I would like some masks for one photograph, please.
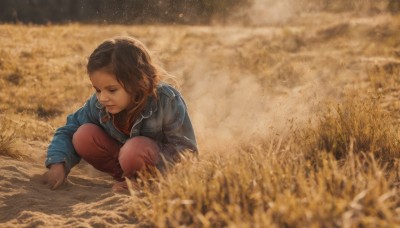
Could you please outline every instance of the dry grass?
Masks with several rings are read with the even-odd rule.
[[[346,159],[353,154],[359,155],[364,153],[370,154],[386,165],[392,165],[395,160],[400,158],[400,137],[398,125],[395,124],[395,119],[386,111],[379,106],[383,102],[378,98],[361,98],[354,94],[351,95],[343,103],[334,107],[328,107],[326,112],[319,118],[316,129],[306,129],[304,134],[300,139],[300,144],[304,145],[305,150],[309,148],[308,152],[310,156],[314,156],[320,151],[326,151],[332,153],[335,158],[339,160]]]
[[[3,155],[13,157],[18,157],[18,153],[17,155],[12,149],[14,141],[15,141],[13,128],[9,125],[9,120],[3,117],[0,117],[0,155]]]
[[[167,70],[176,76],[186,99],[200,145],[200,155],[197,159],[189,158],[155,181],[143,183],[143,191],[133,195],[131,212],[142,224],[157,227],[175,227],[179,226],[210,227],[230,226],[235,227],[346,227],[369,226],[392,227],[400,225],[399,117],[400,103],[398,74],[400,25],[398,17],[387,14],[365,17],[343,14],[306,14],[279,26],[245,28],[233,25],[224,27],[152,26],[100,26],[75,24],[55,26],[0,25],[0,114],[12,120],[10,125],[0,118],[0,153],[10,155],[11,141],[15,139],[17,147],[15,155],[29,155],[32,148],[44,159],[46,146],[55,128],[63,124],[66,115],[79,107],[93,91],[84,71],[86,58],[94,47],[104,39],[118,35],[132,35],[144,41]]]
[[[387,10],[389,6],[389,0],[360,0],[354,1],[338,0],[334,1],[324,0],[303,0],[303,4],[305,4],[314,9],[323,10],[333,12],[342,12],[346,11],[357,12],[363,12],[374,13]]]
[[[377,107],[372,108],[370,103],[356,103],[349,101],[338,107],[335,113],[329,112],[319,120],[316,129],[303,130],[308,133],[306,139],[303,134],[294,139],[278,138],[244,143],[233,151],[220,149],[206,152],[208,156],[200,160],[190,159],[174,168],[167,176],[162,177],[154,184],[146,185],[143,192],[134,194],[131,212],[147,225],[161,227],[195,226],[216,227],[226,226],[241,227],[267,226],[286,227],[355,227],[359,226],[376,227],[393,226],[400,223],[400,198],[399,194],[400,178],[400,161],[398,130],[391,125],[390,118]],[[303,143],[309,141],[312,136],[312,144]]]

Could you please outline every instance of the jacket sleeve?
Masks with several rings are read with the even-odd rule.
[[[52,140],[49,145],[47,153],[47,158],[45,164],[47,168],[50,165],[56,163],[64,162],[67,174],[69,173],[72,167],[79,163],[80,159],[73,146],[72,141],[72,137],[79,127],[80,126],[86,123],[93,123],[99,125],[99,121],[96,117],[96,109],[95,105],[97,100],[94,94],[84,105],[74,113],[69,115],[65,125],[57,129],[54,135]]]
[[[161,145],[161,149],[163,154],[168,157],[174,159],[180,152],[187,151],[198,153],[197,145],[193,128],[188,114],[186,104],[178,92],[174,97],[169,97],[163,108],[164,109],[163,126],[163,132],[167,141]]]

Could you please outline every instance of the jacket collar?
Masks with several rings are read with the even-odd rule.
[[[147,100],[146,106],[144,108],[141,113],[141,114],[143,118],[147,118],[151,116],[156,110],[157,112],[157,99],[155,97],[151,96],[149,96]]]
[[[157,99],[153,96],[149,96],[147,100],[147,102],[144,108],[141,113],[141,117],[138,118],[141,120],[147,118],[149,118],[153,113],[157,111]],[[97,100],[95,104],[96,108],[98,108],[101,112],[99,113],[102,113],[101,118],[102,122],[106,122],[110,120],[111,118],[110,114],[109,113],[105,111],[104,106]]]

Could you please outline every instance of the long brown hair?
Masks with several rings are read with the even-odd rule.
[[[147,48],[138,40],[131,37],[116,37],[105,41],[98,46],[89,57],[87,68],[88,75],[98,70],[102,70],[115,75],[117,80],[132,97],[132,104],[127,111],[129,117],[133,118],[137,118],[145,106],[149,96],[156,96],[156,89],[157,85],[160,80],[160,71],[152,61],[151,57]]]

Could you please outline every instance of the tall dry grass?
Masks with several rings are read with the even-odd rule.
[[[399,128],[395,119],[391,114],[380,106],[382,102],[379,97],[371,98],[357,96],[354,92],[342,103],[335,106],[328,107],[325,112],[317,119],[317,127],[306,132],[302,135],[300,144],[304,145],[310,156],[315,156],[320,151],[325,151],[331,153],[338,160],[346,159],[351,155],[369,154],[379,161],[386,165],[392,165],[396,160],[400,158],[400,139]]]
[[[314,9],[335,12],[380,12],[388,10],[393,5],[391,0],[360,0],[354,1],[338,0],[334,1],[324,0],[303,0],[302,3]]]
[[[134,193],[131,211],[145,224],[157,227],[176,227],[180,226],[209,227],[352,227],[360,226],[375,227],[392,227],[400,224],[400,197],[399,193],[400,179],[400,155],[398,143],[398,130],[393,127],[389,118],[382,110],[368,102],[364,103],[349,100],[333,111],[324,114],[314,128],[303,129],[309,133],[305,139],[303,135],[292,135],[294,138],[268,138],[243,144],[234,150],[225,150],[221,147],[214,151],[205,151],[209,156],[200,160],[192,159],[178,165],[165,176],[161,176],[157,184],[147,185],[142,193]],[[299,143],[300,140],[309,141],[311,136],[313,143]]]
[[[15,141],[14,134],[14,130],[12,126],[10,125],[9,120],[1,116],[0,117],[0,155],[14,157],[18,157],[18,153],[17,155],[12,149]]]

